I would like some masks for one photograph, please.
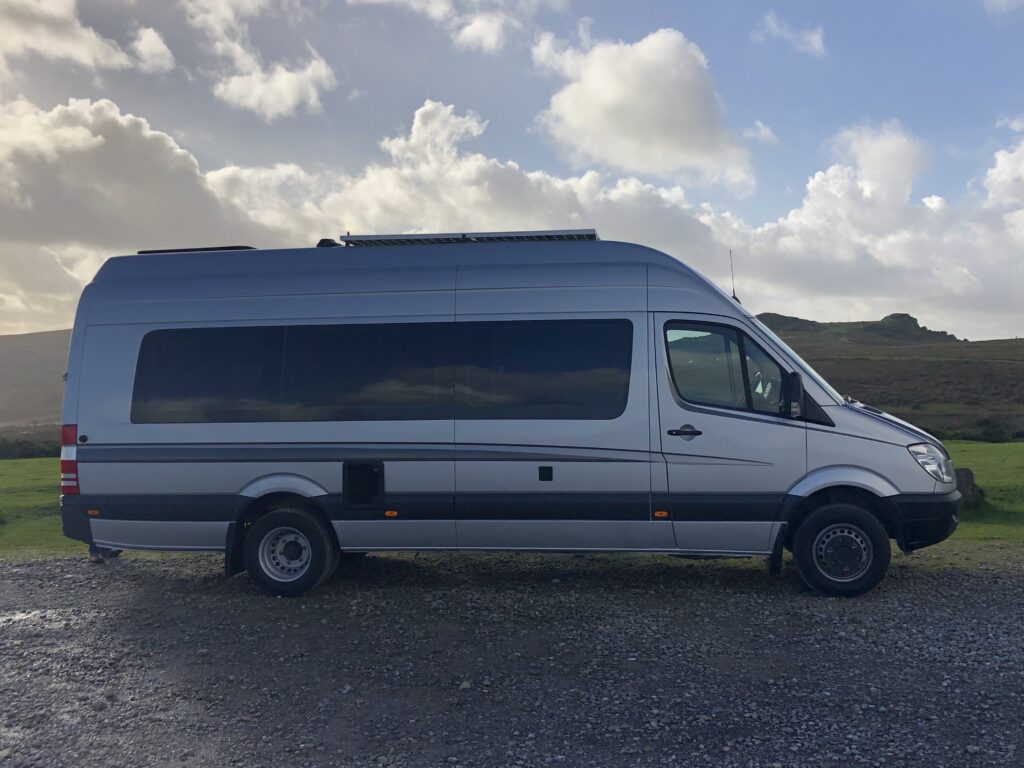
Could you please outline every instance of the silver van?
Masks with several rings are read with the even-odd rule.
[[[693,557],[760,556],[777,572],[788,548],[806,584],[821,593],[850,597],[878,584],[890,562],[890,538],[905,552],[945,540],[956,527],[959,498],[949,457],[939,441],[913,426],[839,394],[742,305],[676,258],[638,245],[600,240],[591,229],[553,232],[351,237],[302,249],[258,250],[241,247],[149,253],[109,259],[82,294],[71,339],[63,409],[61,506],[65,535],[111,548],[224,551],[227,574],[247,570],[254,582],[273,595],[298,595],[326,580],[341,557],[381,550],[657,551]]]

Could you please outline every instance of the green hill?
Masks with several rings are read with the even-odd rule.
[[[910,315],[896,314],[877,321],[822,323],[769,313],[758,316],[842,393],[885,410],[944,437],[993,440],[1024,438],[1024,339],[969,342],[940,331],[925,329]]]

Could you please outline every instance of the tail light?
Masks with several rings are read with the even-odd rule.
[[[62,495],[79,495],[77,458],[77,425],[63,425],[61,428],[60,487]]]

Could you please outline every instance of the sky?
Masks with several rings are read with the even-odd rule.
[[[729,250],[734,254],[737,292],[746,307],[826,321],[870,319],[907,311],[928,326],[972,339],[1024,336],[1024,0],[896,0],[856,3],[521,0],[0,0],[0,334],[70,327],[79,293],[106,258],[139,250],[241,243],[264,247],[306,246],[343,232],[374,233],[596,228],[603,239],[637,242],[664,250],[729,288]]]

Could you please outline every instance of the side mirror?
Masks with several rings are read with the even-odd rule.
[[[787,416],[792,419],[800,419],[803,415],[804,389],[803,391],[802,379],[799,373],[795,371],[786,374],[783,390],[784,399],[782,405],[783,416]]]

